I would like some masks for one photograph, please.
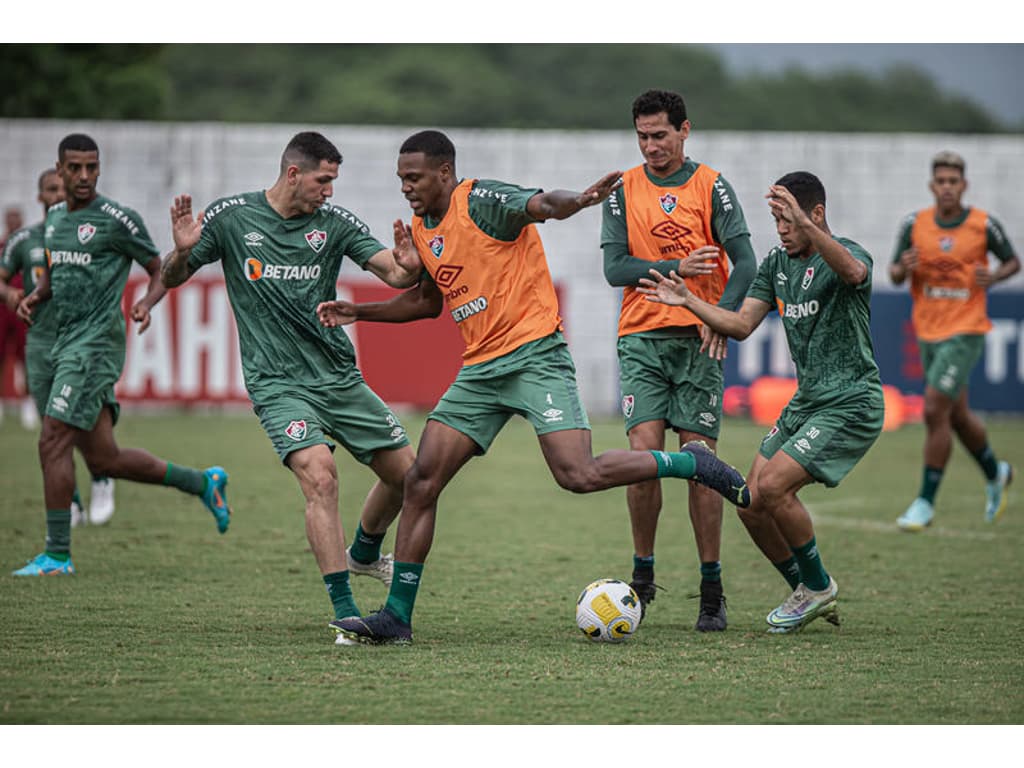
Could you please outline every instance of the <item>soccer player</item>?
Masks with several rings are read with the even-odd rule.
[[[15,310],[26,292],[31,293],[36,283],[36,276],[46,270],[46,258],[43,239],[44,221],[17,231],[7,240],[0,262],[0,297],[11,310]],[[56,334],[56,313],[48,310],[44,302],[36,307],[34,321],[27,334],[25,361],[27,387],[38,415],[37,421],[43,417],[53,378],[52,349]],[[91,519],[94,524],[106,524],[114,513],[113,480],[105,477],[93,477],[89,510],[84,507],[76,483],[71,504],[71,527],[87,524]],[[37,200],[43,205],[44,219],[48,208],[65,200],[63,181],[55,169],[50,167],[39,175]],[[16,287],[8,281],[15,275],[22,275],[22,287]]]
[[[819,179],[806,171],[787,174],[770,187],[767,197],[781,243],[765,257],[738,313],[710,303],[691,292],[685,280],[673,270],[667,277],[652,269],[650,278],[642,281],[640,290],[652,301],[688,309],[718,333],[744,340],[773,308],[778,308],[797,372],[798,389],[760,445],[747,478],[752,504],[739,514],[753,541],[788,581],[793,593],[766,617],[770,632],[796,632],[820,615],[837,624],[837,583],[824,568],[810,515],[796,494],[802,487],[817,481],[834,488],[869,449],[881,432],[884,410],[881,383],[870,336],[870,298],[873,259],[858,243],[832,235],[826,221],[825,190]]]
[[[227,474],[219,465],[203,471],[175,465],[140,449],[121,449],[112,435],[120,410],[113,390],[125,362],[125,320],[120,302],[133,260],[144,267],[150,277],[147,293],[131,309],[131,316],[143,333],[151,322],[150,310],[166,293],[159,279],[160,256],[137,212],[96,192],[100,171],[99,148],[93,139],[83,134],[70,134],[59,143],[57,167],[64,185],[67,200],[50,209],[45,220],[44,243],[50,268],[41,270],[35,289],[18,304],[18,315],[31,324],[39,311],[56,312],[56,339],[52,348],[52,385],[47,395],[39,446],[44,482],[47,530],[45,551],[14,573],[17,577],[76,573],[70,555],[71,503],[75,485],[72,450],[79,448],[92,475],[121,478],[143,483],[168,485],[200,497],[223,534],[228,528],[230,512],[225,495]]]
[[[546,461],[558,485],[576,493],[587,493],[659,477],[691,478],[710,486],[743,507],[750,499],[742,476],[700,443],[688,444],[679,452],[614,450],[593,456],[589,423],[578,393],[574,365],[562,333],[557,300],[536,222],[565,218],[603,201],[620,184],[621,172],[609,173],[582,193],[524,188],[492,180],[457,179],[454,144],[439,131],[422,131],[403,142],[398,159],[398,175],[414,215],[411,234],[426,272],[418,287],[390,301],[354,307],[348,303],[327,302],[318,309],[322,322],[329,327],[358,319],[398,322],[438,314],[444,297],[466,343],[461,371],[427,420],[415,461],[405,480],[405,500],[397,534],[395,573],[385,607],[370,616],[331,622],[343,637],[371,644],[411,642],[411,618],[424,565],[432,543],[439,496],[446,485],[474,455],[483,454],[509,419],[517,414],[531,421]]]
[[[381,556],[381,545],[388,526],[401,510],[403,478],[415,459],[404,429],[387,405],[368,387],[356,365],[354,348],[343,329],[326,329],[318,321],[316,305],[336,297],[339,270],[345,256],[393,287],[406,287],[418,281],[419,261],[403,227],[397,221],[394,250],[385,248],[351,211],[328,203],[343,158],[335,146],[318,132],[296,134],[282,152],[279,176],[271,188],[216,200],[194,218],[189,195],[177,196],[170,211],[175,248],[164,260],[161,277],[168,288],[182,284],[203,265],[220,261],[239,333],[240,350],[247,389],[256,413],[283,464],[294,474],[305,498],[306,533],[337,618],[360,616],[349,582],[350,573],[373,576],[389,585],[394,564],[390,555]],[[351,548],[347,550],[338,508],[338,477],[330,437],[336,440],[379,477],[366,498]],[[350,643],[337,635],[338,645]]]
[[[994,522],[1007,507],[1007,488],[1014,474],[1008,461],[998,461],[989,443],[984,425],[968,404],[967,382],[984,349],[984,336],[992,327],[985,308],[988,287],[1017,273],[1021,264],[1000,223],[984,210],[963,205],[962,198],[967,188],[964,159],[959,154],[945,150],[933,157],[930,187],[936,205],[909,215],[902,224],[889,275],[898,286],[909,277],[913,320],[925,376],[925,437],[923,475],[919,493],[896,523],[902,530],[916,532],[932,524],[935,498],[951,453],[953,432],[979,465],[986,479],[985,521]],[[1000,263],[990,270],[988,255],[991,251]]]
[[[681,94],[653,89],[635,99],[631,110],[643,164],[624,172],[622,185],[604,203],[601,240],[605,276],[610,285],[623,288],[617,341],[622,409],[630,447],[635,450],[664,450],[666,428],[677,433],[680,445],[699,439],[715,451],[720,430],[724,381],[722,366],[727,341],[684,308],[648,302],[635,288],[652,267],[666,276],[672,269],[685,278],[690,291],[710,302],[735,310],[743,299],[757,269],[748,228],[737,196],[722,174],[685,156],[684,145],[691,128]],[[723,498],[707,487],[689,483],[689,511],[697,546],[701,578],[697,631],[725,631],[727,622],[720,558]],[[661,483],[657,479],[631,485],[625,489],[634,545],[632,587],[640,598],[643,613],[655,598],[655,538],[662,501]],[[694,254],[695,250],[710,243],[720,247],[734,266],[732,272],[719,254]]]

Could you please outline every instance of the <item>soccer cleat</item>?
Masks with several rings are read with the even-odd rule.
[[[27,564],[20,569],[13,571],[12,576],[39,576],[62,575],[73,575],[76,571],[70,558],[65,561],[55,559],[44,552],[29,560]]]
[[[351,546],[345,552],[350,573],[356,575],[370,576],[379,580],[386,586],[390,587],[393,577],[394,559],[392,554],[382,555],[375,561],[368,563],[363,563],[356,560],[351,556]]]
[[[346,646],[359,645],[358,641],[349,638],[337,630],[337,628],[333,626],[333,623],[329,623],[330,628],[335,630],[337,634],[335,641],[335,645]],[[359,618],[357,617],[344,617],[347,618]]]
[[[637,595],[640,601],[641,613],[641,623],[645,616],[647,605],[655,600],[656,590],[664,588],[650,580],[637,579],[634,572],[634,579],[629,585]]]
[[[70,508],[71,516],[71,527],[80,527],[88,525],[89,520],[88,511],[82,507],[79,503],[72,501]]]
[[[89,521],[95,525],[102,525],[108,523],[114,513],[114,481],[110,478],[103,478],[93,481],[91,487],[89,513]]]
[[[999,461],[996,479],[986,484],[986,503],[985,518],[987,522],[993,522],[999,518],[1006,509],[1008,497],[1006,490],[1013,480],[1013,469],[1007,461]]]
[[[727,628],[726,607],[726,599],[723,593],[721,581],[708,581],[702,580],[700,587],[700,610],[695,629],[701,632],[708,632],[723,631]]]
[[[364,617],[350,617],[332,621],[329,625],[349,640],[365,644],[379,645],[384,644],[410,644],[413,638],[411,626],[403,622],[385,607],[376,612]]]
[[[910,505],[902,516],[898,518],[897,523],[900,529],[910,532],[916,532],[922,530],[931,524],[934,516],[934,510],[932,504],[923,498],[917,497]]]
[[[201,497],[204,504],[214,516],[216,520],[218,531],[223,534],[228,528],[230,520],[230,511],[226,499],[226,487],[228,480],[228,474],[221,466],[214,466],[205,470],[204,475],[207,479],[206,489]]]
[[[819,616],[834,626],[839,627],[840,622],[837,603],[834,602],[821,610]],[[806,624],[787,627],[771,627],[766,631],[770,634],[794,634],[800,631]]]
[[[696,471],[693,480],[716,491],[737,507],[745,508],[750,506],[750,493],[743,475],[733,467],[719,459],[706,443],[700,440],[685,442],[680,451],[690,452],[696,460]]]
[[[771,631],[781,629],[785,631],[798,631],[816,618],[823,615],[831,608],[835,606],[838,589],[836,581],[830,577],[828,586],[824,590],[812,591],[801,582],[790,596],[765,618]]]

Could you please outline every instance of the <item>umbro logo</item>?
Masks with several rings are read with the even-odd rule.
[[[257,232],[248,232],[244,237],[246,246],[254,246],[261,247],[264,236]]]
[[[397,574],[399,579],[403,584],[412,585],[417,584],[419,580],[419,575],[414,572],[403,571]]]
[[[783,284],[788,281],[788,276],[784,273],[780,271],[776,275],[776,279],[778,284]]]

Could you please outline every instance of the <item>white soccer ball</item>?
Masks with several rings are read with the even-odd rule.
[[[642,614],[640,601],[635,591],[625,582],[613,579],[601,579],[593,582],[583,589],[576,603],[576,623],[580,630],[593,641],[617,643],[625,640],[631,636],[639,626]]]

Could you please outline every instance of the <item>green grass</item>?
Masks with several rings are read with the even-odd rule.
[[[789,592],[783,580],[758,552],[728,505],[723,536],[723,570],[730,620],[728,632],[708,635],[693,632],[699,575],[682,482],[667,481],[657,552],[657,580],[665,586],[636,637],[621,645],[591,644],[573,625],[574,602],[581,588],[594,578],[629,578],[632,550],[623,489],[578,497],[558,488],[545,468],[532,431],[519,419],[507,426],[488,456],[472,461],[445,492],[415,616],[416,643],[408,647],[336,647],[329,629],[330,605],[304,536],[302,495],[251,415],[128,414],[117,428],[118,441],[194,467],[222,463],[230,472],[229,498],[234,510],[230,532],[221,537],[199,501],[172,490],[122,482],[116,487],[117,511],[109,526],[74,530],[74,578],[18,579],[0,575],[0,649],[0,724],[92,724],[313,723],[414,724],[1020,724],[1024,718],[1022,674],[1024,498],[1017,488],[1008,513],[994,526],[983,522],[983,480],[973,461],[958,446],[940,492],[935,525],[920,536],[899,533],[893,524],[918,487],[923,429],[918,425],[885,435],[838,489],[808,488],[800,495],[815,515],[821,555],[841,586],[842,629],[818,621],[796,637],[765,635],[764,616]],[[35,438],[7,419],[0,430],[1,565],[8,573],[41,550],[45,530]],[[339,450],[343,522],[351,534],[372,476]],[[745,471],[764,429],[733,419],[725,424],[720,453]],[[997,453],[1024,471],[1022,421],[989,419],[989,435]],[[594,428],[595,451],[625,446],[618,421],[599,421]],[[376,608],[387,595],[378,581],[355,580],[356,597],[364,611]],[[418,438],[423,419],[408,417],[409,433]]]

